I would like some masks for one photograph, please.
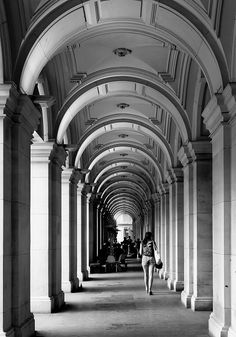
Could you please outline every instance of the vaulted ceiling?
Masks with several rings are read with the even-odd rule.
[[[177,156],[182,145],[187,146],[189,142],[208,139],[208,133],[202,121],[201,113],[212,95],[222,91],[225,85],[235,76],[234,51],[230,50],[228,40],[232,41],[234,33],[226,20],[220,25],[220,20],[226,16],[230,18],[230,6],[236,6],[232,1],[208,0],[89,0],[43,0],[4,0],[1,5],[2,9],[1,22],[8,22],[2,34],[5,45],[2,51],[6,72],[3,76],[7,80],[13,80],[21,92],[29,95],[40,106],[42,118],[34,141],[54,141],[64,146],[68,151],[67,167],[76,168],[81,174],[81,181],[90,186],[92,191],[113,215],[126,211],[134,219],[146,209],[147,203],[154,199],[169,175],[173,175],[173,169],[182,167]]]

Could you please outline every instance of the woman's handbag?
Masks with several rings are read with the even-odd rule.
[[[160,257],[160,255],[157,249],[156,244],[154,244],[154,253],[155,263],[155,267],[158,269],[162,269],[163,265],[163,263]]]

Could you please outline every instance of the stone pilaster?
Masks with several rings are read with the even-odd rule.
[[[11,219],[11,194],[12,188],[11,169],[12,165],[11,152],[11,131],[12,123],[11,118],[12,112],[5,109],[7,100],[10,95],[11,86],[0,84],[0,164],[1,162],[0,169],[0,336],[5,336],[14,337],[14,331],[12,321],[12,313],[11,309],[12,303],[12,257],[11,248],[12,242]]]
[[[193,192],[194,188],[193,183],[193,155],[191,147],[190,148],[189,144],[180,149],[178,155],[181,162],[183,166],[184,180],[184,289],[181,294],[181,301],[188,309],[191,305],[191,298],[193,294]]]
[[[50,284],[51,289],[49,294],[53,299],[53,311],[58,311],[64,304],[64,294],[61,288],[61,276],[62,272],[61,267],[61,211],[61,204],[62,200],[61,195],[61,180],[62,166],[65,165],[65,162],[67,154],[63,146],[59,146],[55,144],[52,151],[50,155],[49,172],[49,188],[50,192],[49,215],[49,234],[50,238],[49,243],[49,262]]]
[[[174,181],[175,190],[174,190],[176,197],[175,202],[176,200],[176,206],[175,210],[176,214],[175,219],[175,244],[174,242],[176,252],[175,257],[175,261],[176,270],[174,282],[174,291],[182,291],[184,288],[184,190],[183,173],[182,169],[176,168],[174,169],[175,177],[175,183]]]
[[[195,156],[193,164],[194,174],[194,191],[193,224],[194,228],[193,237],[193,294],[191,300],[191,306],[192,310],[212,310],[212,268],[213,270],[212,261],[212,164],[211,143],[208,141],[200,141],[191,143],[194,150]]]
[[[72,169],[68,168],[63,170],[62,175],[62,290],[65,292],[76,292],[79,288],[79,281],[77,277],[77,245],[76,241],[77,235],[77,186],[78,179],[75,178],[80,174]]]
[[[163,268],[159,273],[160,277],[167,280],[169,275],[169,257],[170,259],[169,252],[169,188],[168,184],[162,184],[161,187],[160,191],[161,197],[161,229],[160,227],[161,233],[161,250],[160,250],[163,263]]]
[[[96,227],[94,210],[95,200],[95,196],[92,192],[87,195],[87,220],[88,240],[88,267],[90,272],[90,264],[94,262],[95,262],[96,254],[96,242],[97,244],[96,237]]]
[[[84,281],[88,279],[87,258],[87,233],[86,212],[86,195],[83,191],[84,187],[84,185],[85,184],[79,183],[77,189],[77,250],[78,254],[77,269],[78,277],[80,281]]]
[[[31,307],[33,312],[53,312],[58,311],[64,302],[64,295],[61,289],[61,229],[61,190],[61,183],[60,179],[61,175],[61,166],[65,159],[66,154],[63,148],[56,149],[56,145],[51,142],[46,143],[34,143],[31,147],[31,218]],[[40,265],[40,278],[38,271]]]
[[[31,336],[34,332],[34,318],[30,311],[30,178],[31,174],[30,167],[30,147],[33,133],[37,128],[40,118],[40,114],[30,99],[27,95],[21,95],[15,102],[17,105],[12,116],[13,123],[12,128],[12,183],[12,206],[11,210],[12,218],[12,306],[12,319],[16,336]]]
[[[231,111],[231,119],[230,123],[231,127],[231,225],[236,223],[236,101],[235,99],[236,95],[235,84],[234,89],[232,93],[233,95],[233,99]],[[231,243],[230,241],[231,247],[231,324],[229,328],[228,337],[236,337],[236,271],[236,244],[235,246],[236,238],[236,226],[232,225],[231,228]]]
[[[72,169],[67,168],[62,171],[62,208],[61,212],[62,216],[62,290],[65,292],[71,292],[72,286],[70,278],[70,178],[72,173]]]
[[[34,312],[52,312],[52,300],[49,293],[49,284],[50,280],[49,273],[49,243],[50,239],[49,234],[49,212],[48,208],[50,199],[49,182],[49,160],[50,154],[53,148],[53,143],[36,143],[31,145],[31,310]],[[40,278],[38,271],[40,265]]]
[[[159,248],[159,242],[160,240],[159,235],[160,217],[160,197],[158,193],[154,193],[156,194],[152,194],[152,198],[154,207],[153,214],[154,219],[153,220],[154,225],[153,228],[153,234],[154,238]]]
[[[204,122],[211,135],[212,140],[213,192],[213,252],[213,310],[209,320],[209,331],[212,336],[220,337],[229,336],[236,337],[236,302],[232,295],[235,288],[232,282],[235,277],[235,258],[233,258],[232,249],[230,244],[232,241],[234,248],[234,242],[235,236],[232,231],[233,226],[231,221],[234,216],[234,212],[231,203],[231,198],[234,198],[234,190],[235,182],[230,179],[234,177],[235,165],[234,159],[235,155],[232,149],[234,146],[234,136],[231,129],[230,120],[235,113],[235,99],[234,88],[228,85],[221,94],[213,96],[203,112]]]
[[[183,205],[183,172],[181,168],[174,168],[168,177],[170,196],[170,228],[169,232],[170,242],[170,270],[169,277],[167,281],[168,287],[176,291],[182,291],[184,287],[184,246]]]
[[[72,174],[70,178],[70,187],[69,185],[70,201],[69,207],[70,213],[70,230],[69,239],[70,243],[69,256],[69,276],[71,284],[71,290],[72,292],[76,292],[80,290],[80,281],[78,278],[78,273],[77,269],[78,261],[78,252],[77,247],[78,249],[77,236],[77,229],[78,231],[77,224],[78,213],[77,205],[78,207],[77,198],[77,185],[81,178],[81,173],[77,171],[79,170],[74,169]]]

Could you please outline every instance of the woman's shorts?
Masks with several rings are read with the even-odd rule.
[[[142,258],[142,266],[155,265],[155,258],[153,257],[143,255]]]

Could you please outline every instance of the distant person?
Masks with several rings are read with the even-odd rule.
[[[143,241],[141,241],[140,245],[140,249],[139,253],[142,258],[142,266],[144,273],[144,282],[146,290],[146,291],[149,295],[153,295],[152,294],[153,274],[155,265],[154,250],[157,247],[155,241],[153,241],[152,234],[151,232],[146,232]]]

